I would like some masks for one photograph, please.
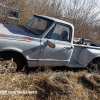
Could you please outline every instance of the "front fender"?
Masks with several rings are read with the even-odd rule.
[[[1,49],[0,48],[0,52],[9,51],[17,52],[24,56],[26,60],[28,59],[26,55],[21,49],[15,48],[6,47]]]
[[[86,67],[89,63],[91,61],[95,58],[100,57],[100,49],[96,49],[95,47],[95,49],[91,48],[83,48],[78,58],[78,63]]]

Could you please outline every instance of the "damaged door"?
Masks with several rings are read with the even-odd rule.
[[[60,25],[62,24],[57,24],[44,36],[45,37],[41,39],[41,49],[39,57],[38,66],[67,66],[67,65],[70,60],[71,55],[73,51],[73,44],[71,43],[72,35],[72,30],[70,26]],[[51,45],[53,46],[50,46]]]

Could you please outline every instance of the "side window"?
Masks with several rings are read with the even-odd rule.
[[[49,33],[45,36],[45,38],[58,40],[63,41],[69,41],[70,37],[69,39],[70,30],[69,27],[57,24],[56,25],[56,26],[51,29]]]

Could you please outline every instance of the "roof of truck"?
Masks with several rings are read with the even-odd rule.
[[[56,18],[46,16],[40,15],[34,15],[40,17],[51,20],[57,22],[65,24],[67,24],[73,27],[74,26],[70,23]]]

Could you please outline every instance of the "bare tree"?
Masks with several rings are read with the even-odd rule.
[[[100,11],[97,5],[97,1],[89,0],[91,1],[81,0],[83,1],[77,0],[68,0],[69,2],[68,1],[68,6],[66,5],[67,6],[64,12],[65,12],[65,19],[73,24],[75,28],[75,37],[79,37],[88,38],[86,37],[90,38],[90,36],[93,31],[94,30],[92,30],[95,25],[99,22],[98,19],[98,17],[100,13]]]

